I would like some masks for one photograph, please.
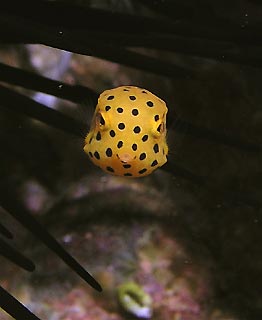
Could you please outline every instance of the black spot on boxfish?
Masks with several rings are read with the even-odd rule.
[[[101,140],[101,133],[99,131],[96,136],[96,140],[98,141]]]
[[[94,155],[96,159],[100,159],[100,156],[98,152],[96,151],[95,150]]]
[[[118,109],[117,107],[117,112],[120,113],[124,112],[123,111],[123,108],[119,107]]]
[[[108,97],[107,100],[113,100],[114,98],[114,96],[112,95]]]
[[[155,121],[158,121],[159,119],[159,115],[155,115],[155,118],[154,116]]]
[[[142,141],[145,142],[148,140],[148,135],[144,135],[142,138]]]
[[[133,101],[137,99],[136,98],[135,96],[129,96],[129,99]]]
[[[132,174],[130,173],[125,173],[124,176],[132,176]]]
[[[146,157],[146,153],[141,153],[139,157],[140,160],[144,160]]]
[[[155,160],[151,163],[151,167],[153,167],[157,165],[159,163],[157,162],[159,161]]]
[[[107,105],[105,108],[106,111],[108,111],[112,108],[111,107]]]
[[[138,126],[137,126],[133,129],[134,133],[138,134],[141,130],[142,129]]]
[[[119,141],[117,145],[118,148],[120,149],[123,145],[123,141]]]
[[[110,130],[110,136],[113,137],[116,135],[115,131],[114,130]]]
[[[123,123],[119,123],[118,126],[119,129],[122,130],[125,128],[125,124]]]
[[[105,168],[110,172],[114,172],[114,169],[113,168],[108,166],[108,167]]]
[[[154,107],[152,106],[154,105],[152,101],[147,101],[147,105],[150,107]]]
[[[124,164],[123,167],[126,168],[130,168],[132,166],[129,164]]]
[[[136,116],[137,116],[139,112],[138,113],[138,109],[133,109],[132,112],[133,115]]]
[[[133,151],[136,151],[137,149],[137,144],[133,144],[132,147]]]
[[[112,149],[111,148],[107,148],[106,153],[107,157],[111,157],[112,155]]]
[[[141,170],[140,169],[139,174],[142,174],[146,172],[148,170],[145,168]]]
[[[159,152],[159,145],[157,144],[155,144],[153,148],[154,152],[157,153]]]

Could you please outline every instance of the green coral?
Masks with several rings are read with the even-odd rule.
[[[134,282],[126,282],[118,287],[118,299],[121,306],[124,310],[140,319],[150,319],[152,315],[152,300],[150,296],[140,286]]]

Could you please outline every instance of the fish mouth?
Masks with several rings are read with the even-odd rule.
[[[126,154],[120,154],[120,155],[118,154],[116,155],[117,157],[122,163],[127,164],[131,162],[136,159],[136,156],[132,157],[131,156],[129,153],[124,153]]]

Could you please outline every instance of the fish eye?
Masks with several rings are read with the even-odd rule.
[[[161,122],[159,126],[158,126],[156,130],[158,130],[156,131],[162,134],[165,130],[165,126],[164,122]]]
[[[105,125],[105,121],[102,115],[100,115],[100,124],[101,126]]]
[[[157,131],[160,133],[162,133],[164,129],[163,127],[163,123],[159,124],[159,126],[157,127]]]
[[[160,122],[162,123],[158,124],[156,128],[154,128],[153,133],[153,135],[157,138],[161,136],[164,132],[165,130],[165,126],[164,122]]]
[[[98,114],[97,112],[96,119],[96,126],[98,126],[102,129],[104,128],[105,124],[105,120],[102,114],[99,112]]]

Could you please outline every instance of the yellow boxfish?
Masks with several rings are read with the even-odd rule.
[[[85,139],[85,143],[84,150],[88,155],[93,163],[108,173],[120,176],[133,177],[140,177],[145,176],[151,173],[157,168],[161,167],[167,161],[168,147],[166,141],[166,120],[167,108],[165,102],[147,90],[132,86],[122,86],[117,88],[104,91],[99,97],[98,101],[92,121],[90,131]]]

